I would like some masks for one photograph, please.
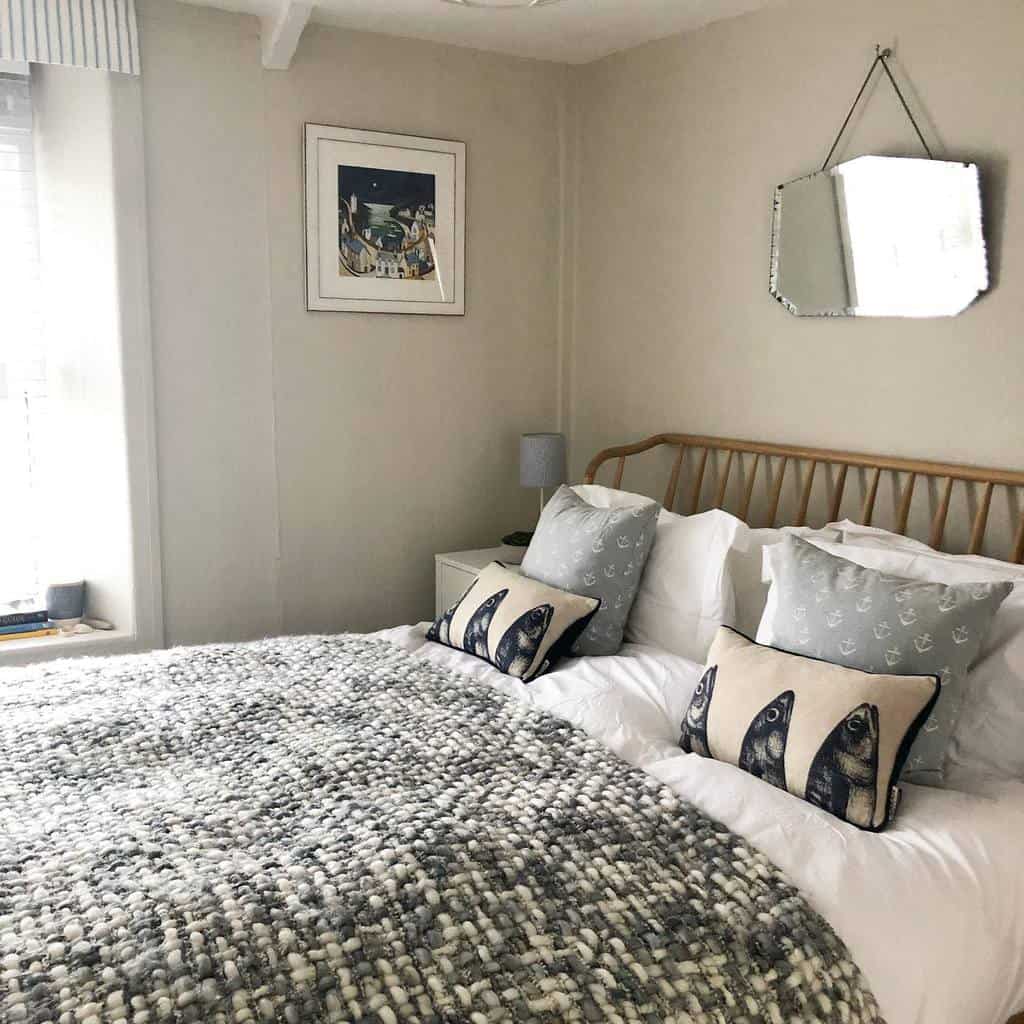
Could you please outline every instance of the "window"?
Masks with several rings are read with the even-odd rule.
[[[40,301],[40,252],[29,80],[24,77],[0,74],[0,603],[34,597],[40,592],[43,554],[43,465],[40,457],[45,437],[47,388]]]
[[[0,63],[0,604],[35,600],[49,582],[85,579],[87,615],[112,622],[115,632],[0,644],[0,665],[29,662],[70,653],[110,653],[159,645],[162,639],[158,519],[148,310],[141,91],[136,78],[41,64],[24,69]]]

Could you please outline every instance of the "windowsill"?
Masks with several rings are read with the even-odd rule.
[[[94,656],[125,653],[136,648],[136,637],[132,632],[123,630],[106,630],[84,634],[60,635],[0,642],[0,668],[15,665],[25,665],[57,658],[88,655]]]

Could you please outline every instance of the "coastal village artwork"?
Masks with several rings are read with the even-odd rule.
[[[307,123],[304,129],[306,267],[306,309],[313,311],[351,312],[461,316],[465,314],[466,148],[463,142]]]
[[[434,176],[428,174],[341,165],[338,170],[339,273],[344,276],[417,280],[431,280],[435,272],[435,259],[432,246],[435,218],[436,189]]]

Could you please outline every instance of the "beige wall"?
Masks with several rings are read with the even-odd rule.
[[[166,633],[171,643],[242,638],[266,633],[369,628],[422,618],[432,612],[433,552],[492,544],[505,531],[530,524],[535,496],[517,487],[517,434],[554,427],[557,411],[560,112],[566,69],[429,44],[310,27],[288,73],[261,70],[257,20],[156,0],[142,4],[143,77]],[[314,313],[304,311],[301,152],[302,125],[308,121],[458,139],[468,143],[467,315],[463,318]]]
[[[924,0],[862,0],[846,5],[800,0],[619,54],[573,72],[580,144],[576,295],[569,400],[573,466],[577,474],[600,446],[662,430],[694,431],[1024,468],[1024,207],[1021,198],[1024,163],[1024,63],[1020,58],[1024,8],[1017,0],[978,0],[970,4]],[[917,321],[796,319],[771,300],[767,290],[771,198],[774,185],[819,167],[873,55],[875,41],[894,46],[928,137],[947,158],[976,160],[982,168],[993,290],[960,318]],[[916,140],[888,85],[879,86],[840,154],[917,155]]]
[[[1013,186],[1024,156],[1024,69],[1015,48],[1024,31],[1024,10],[1016,0],[982,0],[970,6],[922,0],[844,5],[798,0],[572,69],[419,42],[310,27],[288,72],[262,71],[256,20],[157,0],[142,3],[143,80],[166,633],[170,642],[240,638],[281,631],[373,627],[430,613],[433,552],[485,544],[532,519],[532,496],[516,486],[516,434],[560,425],[569,432],[575,476],[599,446],[663,429],[692,430],[1023,467],[1024,290],[1015,286],[1024,264],[1024,224]],[[981,163],[994,289],[964,316],[948,320],[805,321],[788,316],[766,292],[772,187],[819,165],[879,40],[893,44],[929,136],[943,155]],[[306,120],[459,139],[468,143],[467,315],[464,319],[304,312],[300,132]],[[888,88],[879,88],[841,153],[916,154],[913,136]]]
[[[433,552],[492,544],[517,525],[531,525],[535,495],[518,487],[518,433],[553,427],[556,412],[558,97],[566,73],[557,67],[414,42],[313,28],[305,34],[290,72],[264,74],[272,296],[272,324],[282,557],[282,592],[288,629],[310,622],[323,629],[341,621],[354,628],[413,620],[432,611]],[[304,308],[300,126],[309,121],[456,139],[467,142],[467,314],[464,318],[306,313]]]

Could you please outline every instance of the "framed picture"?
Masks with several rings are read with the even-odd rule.
[[[465,231],[465,143],[312,124],[306,124],[304,149],[307,308],[311,310],[464,315]]]

